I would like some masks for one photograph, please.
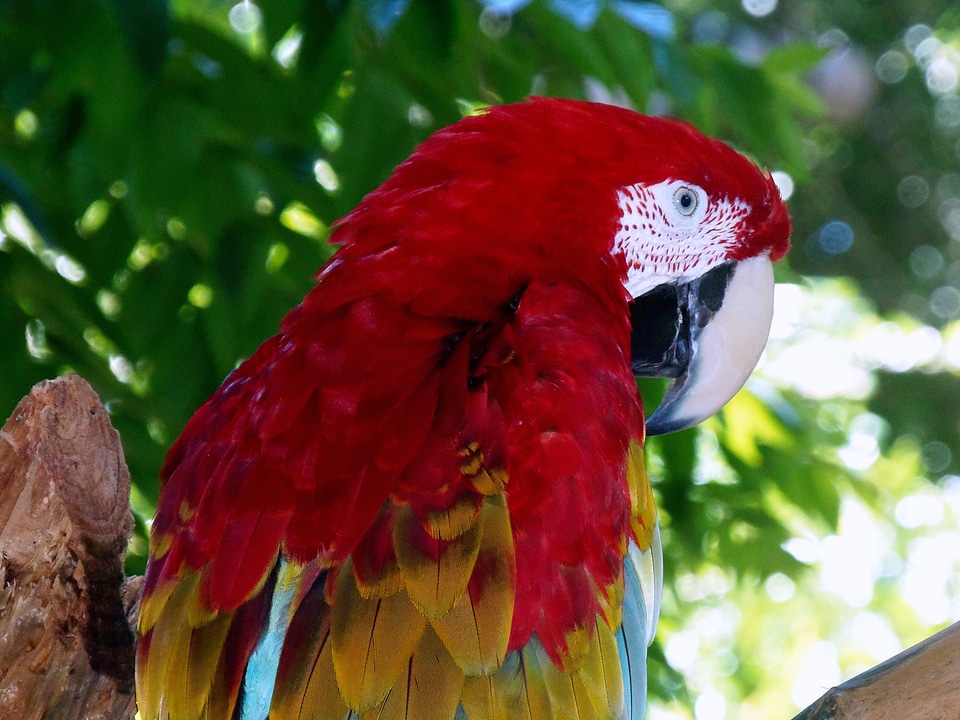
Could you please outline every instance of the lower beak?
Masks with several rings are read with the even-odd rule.
[[[771,260],[764,254],[743,261],[723,263],[688,283],[660,285],[634,300],[631,306],[632,334],[632,369],[637,376],[674,378],[661,403],[645,424],[649,435],[663,434],[692,427],[719,411],[743,385],[753,370],[765,346],[772,320],[774,278]]]

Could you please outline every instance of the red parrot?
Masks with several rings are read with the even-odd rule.
[[[316,285],[253,356],[239,366],[188,423],[165,461],[139,620],[137,695],[142,720],[386,719],[443,720],[644,718],[646,697],[646,649],[656,625],[662,577],[655,505],[642,459],[645,434],[689,427],[717,411],[743,385],[765,344],[772,312],[773,265],[789,248],[790,218],[771,178],[738,152],[680,122],[579,101],[540,98],[493,108],[436,132],[336,226],[330,240],[342,247],[318,274]],[[646,425],[634,375],[673,377],[667,396]]]

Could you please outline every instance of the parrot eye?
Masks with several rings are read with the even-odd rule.
[[[699,201],[697,193],[692,189],[685,186],[680,186],[675,192],[673,198],[674,206],[679,213],[684,216],[691,216],[696,210]]]

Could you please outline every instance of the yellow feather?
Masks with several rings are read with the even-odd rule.
[[[156,532],[150,534],[149,543],[149,555],[154,560],[163,558],[172,546],[174,535],[173,533],[162,533]]]
[[[407,687],[409,676],[409,671],[404,669],[393,688],[389,691],[385,699],[379,704],[359,714],[359,720],[401,720],[407,716],[407,702],[408,698]]]
[[[220,671],[214,675],[213,682],[208,694],[206,710],[203,720],[225,720],[233,717],[237,700],[237,694],[227,687],[226,680],[222,672],[222,666],[217,666]]]
[[[369,579],[362,581],[358,576],[356,579],[358,591],[364,599],[383,599],[405,588],[404,577],[397,563],[391,563],[384,568],[382,574],[373,581]]]
[[[553,718],[557,720],[567,720],[554,712],[551,699],[546,687],[541,669],[538,662],[531,662],[532,649],[528,647],[518,653],[522,670],[523,686],[523,697],[525,704],[529,709],[529,715],[532,720],[549,720]],[[537,642],[534,638],[531,642]]]
[[[168,590],[165,585],[162,589],[167,597],[153,621],[148,653],[137,674],[137,694],[142,716],[146,718],[158,717],[169,670],[184,638],[189,642],[189,629],[186,623],[188,605],[193,601],[191,595],[196,590],[198,578],[197,574],[190,574]]]
[[[582,718],[610,718],[609,703],[607,696],[607,688],[604,675],[604,668],[600,637],[594,626],[590,644],[582,659],[580,666],[577,670],[569,673],[580,712]],[[597,624],[606,627],[602,620],[598,620]]]
[[[506,720],[503,716],[502,711],[495,694],[492,677],[467,677],[463,690],[461,701],[466,715],[469,720]]]
[[[211,622],[202,627],[183,632],[168,665],[165,695],[170,715],[178,720],[191,720],[201,717],[209,695],[214,675],[232,619],[232,613],[226,613],[218,616]]]
[[[588,677],[581,675],[581,671],[565,672],[556,667],[547,655],[537,639],[533,638],[522,651],[511,653],[501,669],[490,677],[468,677],[463,690],[462,704],[469,720],[613,720],[606,711],[602,677],[599,688],[587,689]],[[600,710],[594,706],[594,698],[604,703],[604,707]]]
[[[190,672],[190,650],[192,634],[189,629],[184,627],[172,639],[163,692],[170,714],[178,720],[196,720],[199,714],[196,709],[189,707],[186,697],[187,693],[187,678]]]
[[[161,592],[150,597],[148,611],[152,616],[141,621],[152,625],[148,655],[137,672],[138,699],[143,717],[151,718],[159,715],[161,703],[175,719],[194,720],[202,716],[223,645],[232,619],[232,613],[217,614],[209,611],[197,612],[200,605],[199,595],[200,577],[198,573],[188,573],[179,583],[168,583],[161,588]]]
[[[453,717],[459,703],[464,681],[464,675],[433,630],[427,627],[412,660],[410,676],[408,712],[405,720],[448,720]]]
[[[614,582],[609,585],[601,592],[597,592],[597,597],[599,601],[601,613],[604,621],[609,628],[618,628],[622,622],[622,613],[625,590],[624,576],[622,572]]]
[[[619,718],[624,714],[624,701],[623,670],[621,666],[619,653],[614,631],[602,621],[598,620],[597,625],[597,634],[600,660],[607,700],[607,709],[612,717]]]
[[[469,586],[455,606],[445,615],[430,621],[445,646],[459,667],[469,676],[493,674],[504,662],[512,622],[516,573],[513,539],[508,508],[502,495],[488,497],[481,511],[483,527],[483,534],[475,566],[478,580]]]
[[[449,612],[464,593],[471,576],[479,552],[483,528],[483,516],[479,514],[474,524],[464,533],[451,541],[436,541],[429,537],[409,505],[402,505],[397,508],[393,534],[395,551],[408,594],[418,610],[429,619],[435,619]],[[437,543],[445,545],[438,559],[426,555],[417,548],[424,543]]]
[[[463,689],[464,676],[429,625],[425,630],[415,653],[382,704],[362,714],[359,720],[450,720],[456,712]]]
[[[199,627],[208,623],[218,616],[218,612],[210,608],[203,600],[199,587],[203,582],[203,575],[198,576],[198,588],[192,592],[192,602],[188,603],[187,608],[187,621],[190,627]],[[260,592],[264,583],[264,578],[260,583],[251,596],[252,597]]]
[[[490,496],[502,494],[508,478],[505,472],[501,469],[486,467],[481,449],[477,443],[473,442],[459,451],[459,455],[465,459],[458,468],[478,492],[484,495]]]
[[[341,720],[347,717],[349,710],[342,696],[336,675],[332,650],[332,643],[328,641],[323,646],[306,686],[303,698],[302,711],[298,706],[296,714],[292,713],[285,716],[271,712],[270,720],[285,718],[292,720]]]
[[[464,676],[445,649],[436,635],[428,626],[415,653],[382,704],[361,714],[360,720],[451,720],[454,716],[460,701],[464,680]]]
[[[646,550],[652,545],[656,522],[656,509],[648,476],[646,472],[643,448],[639,443],[631,440],[627,456],[626,474],[632,509],[632,526],[641,552]]]
[[[139,714],[143,720],[155,720],[159,715],[159,704],[161,693],[159,685],[162,686],[163,674],[155,667],[160,662],[153,657],[154,652],[152,647],[145,658],[138,658],[138,664],[135,679],[136,695]],[[152,637],[143,636],[140,640],[141,643],[152,641]]]
[[[599,720],[611,720],[621,717],[623,706],[623,688],[620,673],[619,658],[613,633],[599,617],[594,632],[590,634],[586,649],[577,668],[565,671],[554,665],[535,635],[519,653],[511,653],[501,670],[489,678],[468,678],[464,688],[463,705],[469,720]]]
[[[474,525],[483,503],[483,497],[471,491],[465,491],[456,499],[451,507],[441,512],[427,513],[425,518],[426,522],[426,529],[432,537],[446,540],[450,540],[461,535]]]
[[[525,663],[537,671],[534,675],[542,684],[542,692],[548,697],[552,712],[552,716],[560,720],[586,720],[579,713],[577,700],[574,693],[574,687],[570,676],[555,666],[537,639],[532,639],[524,649],[523,654]]]
[[[336,678],[344,699],[351,708],[358,711],[368,710],[384,699],[412,655],[422,635],[427,620],[415,608],[406,593],[400,591],[384,599],[366,599],[359,593],[351,561],[347,560],[337,580],[331,618],[331,645]]]
[[[509,478],[503,470],[482,468],[477,474],[470,476],[470,480],[474,488],[483,495],[492,496],[502,494]]]
[[[351,554],[359,593],[366,599],[388,597],[404,587],[403,579],[399,565],[395,556],[384,556],[383,543],[392,542],[392,529],[396,508],[393,502],[387,499],[368,531],[366,536]]]
[[[592,629],[575,627],[564,635],[564,640],[566,647],[566,652],[563,658],[563,669],[568,672],[572,672],[578,669],[586,660],[591,650],[593,639]]]
[[[171,580],[155,588],[152,593],[142,598],[138,617],[138,629],[140,634],[145,634],[153,628],[171,594],[180,583],[176,580]]]
[[[490,677],[478,677],[468,678],[464,686],[462,703],[469,720],[547,720],[552,717],[549,702],[538,702],[530,697],[525,668],[522,661],[522,655],[518,652],[512,652],[506,659],[500,670]]]

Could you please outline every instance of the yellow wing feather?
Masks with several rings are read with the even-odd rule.
[[[372,708],[384,699],[412,655],[422,635],[427,620],[415,607],[406,593],[399,591],[385,598],[365,599],[358,590],[351,560],[348,559],[338,577],[331,617],[331,645],[336,678],[344,699],[351,708],[362,711]]]
[[[642,445],[635,441],[631,441],[627,456],[626,476],[632,508],[632,526],[640,551],[646,551],[653,542],[657,522],[656,509],[652,491],[646,471],[644,453]]]
[[[433,630],[428,626],[407,668],[400,676],[381,706],[372,709],[362,714],[360,720],[449,720],[453,718],[459,704],[464,682],[464,674],[456,665]]]
[[[417,609],[431,620],[445,615],[463,595],[471,577],[480,548],[483,531],[483,513],[478,513],[471,525],[465,527],[459,536],[446,540],[437,540],[431,537],[409,505],[404,504],[397,508],[393,534],[395,551],[407,592]],[[440,557],[432,557],[434,549]]]
[[[149,647],[145,662],[141,663],[136,678],[138,702],[142,716],[146,718],[158,717],[168,683],[168,676],[172,661],[178,654],[180,644],[186,636],[189,643],[189,630],[182,625],[188,614],[188,606],[196,589],[198,576],[191,574],[178,583],[159,588],[160,596],[154,595],[146,601],[148,619],[154,621],[147,626],[141,617],[141,633],[149,632]]]
[[[483,527],[483,534],[475,566],[475,573],[465,592],[451,610],[441,617],[429,621],[459,667],[468,675],[480,675],[493,673],[501,666],[505,658],[512,622],[516,574],[513,540],[508,509],[503,495],[495,495],[487,498],[481,511]]]
[[[474,524],[480,512],[483,501],[483,496],[473,492],[463,492],[447,510],[436,512],[428,512],[425,518],[427,531],[435,538],[446,540],[450,540],[463,534]]]
[[[193,720],[202,717],[213,682],[222,650],[232,619],[232,614],[226,613],[218,616],[213,620],[202,626],[182,633],[167,671],[168,675],[166,700],[171,717]]]
[[[271,720],[289,718],[293,720],[300,720],[304,718],[315,718],[319,720],[342,720],[347,716],[349,709],[341,694],[341,690],[336,677],[332,649],[332,643],[328,641],[323,646],[318,657],[316,665],[310,673],[305,687],[301,706],[296,708],[296,712],[285,715],[271,712]]]

